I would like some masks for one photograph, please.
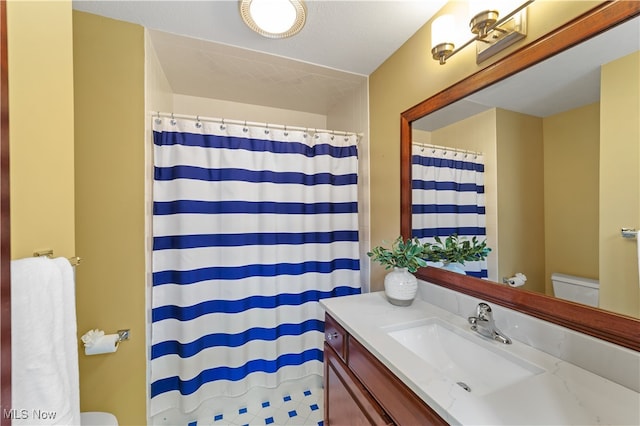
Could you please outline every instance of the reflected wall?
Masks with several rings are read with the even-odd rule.
[[[600,157],[600,280],[607,285],[601,285],[600,298],[601,308],[608,309],[640,318],[640,287],[638,281],[638,240],[620,238],[620,226],[640,229],[640,127],[638,123],[640,110],[640,51],[605,65],[602,69],[601,127],[600,132],[601,148]]]

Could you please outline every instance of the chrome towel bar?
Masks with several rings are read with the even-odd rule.
[[[47,250],[35,251],[33,254],[34,257],[44,257],[53,258],[54,252],[52,249],[45,249]],[[68,258],[69,261],[71,265],[75,267],[79,265],[82,259],[79,257],[75,256],[75,257]]]

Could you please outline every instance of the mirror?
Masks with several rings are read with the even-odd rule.
[[[640,46],[640,17],[637,17],[503,80],[412,122],[413,155],[428,156],[439,150],[425,149],[427,144],[482,152],[485,166],[484,181],[486,211],[486,225],[488,245],[493,248],[488,261],[488,279],[500,282],[520,271],[528,278],[521,288],[554,296],[551,274],[558,273],[598,280],[601,248],[599,230],[606,227],[606,196],[601,206],[599,194],[620,165],[606,162],[606,153],[618,148],[599,133],[608,133],[608,115],[600,112],[601,107],[613,111],[620,106],[607,101],[619,85],[619,78],[612,81],[601,70],[602,65],[619,67],[636,78],[633,70]],[[628,297],[617,305],[606,292],[625,291],[615,275],[604,272],[605,281],[599,283],[604,295],[604,309],[638,317],[638,303]],[[630,202],[614,204],[618,220],[628,220],[621,226],[611,223],[614,233],[619,228],[637,226],[637,205]],[[622,241],[613,250],[621,257],[635,245],[630,241]],[[416,236],[416,196],[414,191],[412,225]],[[465,156],[450,152],[444,158],[461,159]],[[635,265],[629,265],[628,275],[635,272]],[[637,288],[637,276],[628,284]],[[640,93],[633,92],[636,103],[640,101]],[[636,160],[631,169],[637,169],[640,165]],[[604,92],[605,103],[599,101]],[[622,182],[611,190],[624,186]]]
[[[432,136],[443,126],[455,126],[459,111],[472,110],[465,113],[472,120],[484,114],[495,120],[511,114],[507,109],[514,109],[504,103],[492,104],[491,97],[506,92],[510,94],[510,100],[521,105],[543,93],[530,82],[524,84],[513,81],[525,75],[542,76],[541,68],[550,67],[554,69],[553,78],[545,83],[556,92],[560,92],[559,80],[565,75],[574,85],[588,79],[588,75],[578,70],[573,71],[557,63],[563,57],[585,49],[588,45],[602,42],[601,38],[626,30],[637,30],[638,19],[623,24],[640,13],[640,8],[636,2],[605,2],[586,14],[406,111],[401,115],[401,225],[403,237],[411,236],[411,159],[412,141],[430,142],[436,145],[452,145]],[[545,277],[550,275],[549,270],[544,271],[544,246],[542,250],[540,270],[533,272],[532,266],[526,265],[527,271],[522,271],[522,257],[509,264],[515,243],[505,242],[504,234],[516,239],[529,229],[539,233],[542,226],[529,221],[528,225],[520,228],[506,228],[498,233],[487,224],[489,246],[495,246],[497,255],[489,263],[489,276],[491,280],[501,282],[503,277],[519,272],[535,277],[526,290],[516,289],[427,267],[417,273],[420,278],[458,290],[614,342],[636,348],[640,347],[640,322],[630,317],[553,298],[543,293],[552,294],[551,285]],[[542,99],[544,105],[554,104],[556,112],[537,111],[526,115],[561,115],[561,111],[584,107],[598,113],[597,99],[586,90],[581,89],[578,104],[562,106],[548,98]],[[501,172],[496,146],[501,142],[494,139],[492,148],[458,147],[475,151],[487,151],[494,159],[496,174]],[[497,213],[501,225],[522,222],[522,218],[510,219],[506,216],[508,209]],[[546,219],[543,205],[525,208],[538,208],[540,221]],[[602,61],[606,63],[629,52],[623,50]],[[506,143],[501,149],[502,160],[509,157],[504,152],[513,151]],[[518,95],[513,86],[519,88],[530,88],[532,92]],[[544,156],[541,141],[539,170],[544,171],[542,160]],[[597,256],[600,249],[591,247],[591,256]],[[561,91],[563,102],[571,97],[566,93]],[[583,233],[598,236],[598,229]],[[571,50],[566,50],[585,40],[589,41]],[[503,244],[504,260],[501,265],[500,251]],[[631,47],[631,51],[637,51],[637,31],[635,35],[636,48]],[[604,50],[609,53],[613,50],[609,44]],[[596,162],[599,141],[596,137]],[[595,70],[595,79],[599,80],[599,72]],[[573,57],[572,64],[581,64]],[[598,213],[596,205],[595,219],[597,224]],[[458,141],[465,138],[456,133]],[[600,132],[597,126],[591,133]],[[639,224],[633,223],[627,226],[635,227]],[[587,275],[593,275],[595,271],[588,271]],[[524,180],[534,180],[525,175]],[[612,331],[616,336],[608,338]],[[511,209],[522,212],[523,208]],[[528,156],[524,163],[531,162]],[[547,147],[547,154],[553,151]],[[632,297],[628,294],[621,297]]]

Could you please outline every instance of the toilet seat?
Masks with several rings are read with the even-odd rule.
[[[104,412],[81,412],[81,426],[118,426],[118,422],[116,417],[113,414]]]

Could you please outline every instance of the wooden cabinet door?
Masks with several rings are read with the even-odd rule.
[[[339,359],[336,353],[326,342],[324,346],[325,400],[325,425],[347,425],[351,426],[364,425],[388,425],[393,424],[378,404],[372,398],[367,391],[346,367],[344,363]]]
[[[415,425],[444,426],[449,424],[424,402],[386,367],[355,339],[349,335],[349,354],[348,363],[350,371],[358,382],[366,384],[366,388],[370,393],[382,406],[389,417],[398,425]]]

